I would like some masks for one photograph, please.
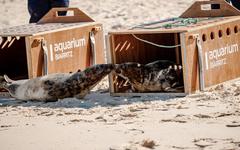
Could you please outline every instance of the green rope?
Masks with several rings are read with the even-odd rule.
[[[143,29],[156,29],[161,28],[170,29],[175,27],[186,26],[193,24],[198,24],[196,23],[206,20],[214,19],[212,18],[171,18],[169,19],[164,20],[160,21],[157,21],[138,25],[131,28],[132,29],[138,28]],[[157,24],[162,23],[163,23],[166,22],[166,24],[160,25],[162,26],[148,27],[149,26]],[[167,22],[171,21],[171,23],[167,23]]]
[[[193,24],[197,24],[200,20],[199,18],[179,18],[175,20],[178,22],[170,23],[166,24],[162,26],[162,27],[167,29],[175,27],[186,26]]]
[[[143,28],[147,26],[153,25],[166,22],[171,21],[173,21],[177,19],[178,18],[169,18],[167,19],[156,21],[145,23],[134,26],[131,28],[129,29],[132,30],[136,28]]]

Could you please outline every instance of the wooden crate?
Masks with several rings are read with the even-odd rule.
[[[74,72],[79,69],[83,69],[95,63],[104,63],[103,35],[102,24],[96,22],[86,14],[77,8],[53,8],[37,23],[35,23],[2,29],[0,29],[0,75],[6,74],[15,79],[22,79],[31,78],[47,74],[63,72]],[[68,12],[66,16],[58,16],[58,12],[62,11]]]
[[[240,77],[240,65],[239,61],[240,57],[240,12],[227,3],[223,0],[212,0],[208,1],[196,1],[191,7],[180,16],[180,18],[194,18],[198,20],[198,22],[184,26],[178,26],[170,28],[163,28],[175,19],[169,19],[149,24],[140,25],[130,30],[112,31],[107,35],[108,61],[115,64],[127,62],[138,62],[144,64],[152,62],[159,59],[170,60],[182,65],[183,69],[184,91],[180,93],[142,93],[122,92],[123,90],[119,89],[113,81],[114,75],[110,75],[110,91],[112,96],[127,96],[150,95],[171,95],[182,96],[200,90],[205,90],[205,89],[228,80],[234,79]],[[179,45],[179,47],[173,48],[160,48],[151,44],[141,41],[144,40],[160,45]]]

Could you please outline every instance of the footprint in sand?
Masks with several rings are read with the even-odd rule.
[[[193,141],[194,145],[200,148],[201,149],[205,149],[203,148],[209,147],[209,149],[219,149],[220,146],[222,150],[223,149],[239,149],[240,147],[240,142],[230,138],[228,139],[219,139],[205,138],[201,138],[199,139],[194,139]]]
[[[13,125],[1,125],[0,128],[6,128],[13,127]]]
[[[16,126],[13,125],[0,125],[0,131],[8,130],[9,128],[14,127]]]
[[[203,138],[199,139],[196,139],[193,141],[196,146],[200,148],[205,148],[211,146],[212,146],[217,143],[217,141],[213,139],[209,138]]]
[[[184,120],[174,119],[163,119],[159,122],[165,122],[163,123],[168,122],[182,123],[186,123],[188,122]]]
[[[135,134],[144,134],[145,132],[144,131],[140,129],[132,128],[133,129],[129,129],[126,133],[130,131],[131,132]]]
[[[193,116],[199,118],[204,119],[213,118],[215,118],[209,115],[201,114],[197,114]]]
[[[236,127],[240,127],[240,122],[234,121],[230,122],[232,123],[226,125],[226,127],[233,127],[231,128]]]

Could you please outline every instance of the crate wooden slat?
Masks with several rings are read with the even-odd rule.
[[[78,23],[54,23],[40,24],[34,23],[23,25],[10,27],[8,28],[0,29],[0,34],[2,37],[5,36],[27,36],[39,34],[54,32],[63,30],[64,29],[69,29],[82,27],[86,26],[90,26],[88,25],[92,23],[87,24],[82,22]],[[94,23],[92,24],[97,24],[95,23]]]

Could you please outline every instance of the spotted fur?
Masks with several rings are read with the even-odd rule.
[[[9,91],[10,94],[17,99],[24,100],[30,100],[49,101],[53,101],[69,97],[83,98],[99,81],[111,72],[114,68],[112,64],[99,64],[88,68],[83,71],[79,71],[74,73],[62,73],[52,74],[36,78],[24,80],[13,81],[9,82],[6,75],[5,78],[6,79],[0,78],[0,87],[4,88]]]
[[[128,81],[132,87],[132,89],[136,92],[157,92],[155,91],[164,92],[179,92],[181,91],[183,87],[182,68],[174,63],[170,61],[164,60],[159,60],[154,62],[144,65],[137,63],[131,62],[133,63],[124,63],[116,65],[116,69],[115,70],[116,75],[121,77]]]

